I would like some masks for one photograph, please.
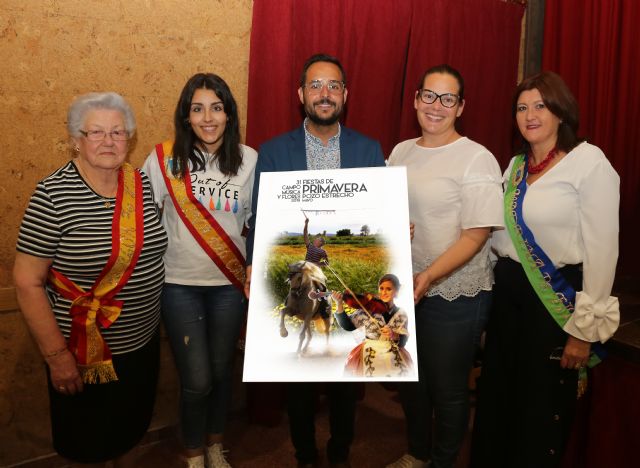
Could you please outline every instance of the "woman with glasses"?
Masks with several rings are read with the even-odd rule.
[[[83,463],[100,463],[114,459],[128,467],[136,465],[132,449],[147,431],[154,405],[159,359],[158,325],[160,318],[160,295],[164,279],[163,255],[167,244],[166,234],[160,223],[148,178],[125,162],[136,121],[130,107],[117,93],[90,93],[77,98],[68,109],[67,128],[77,156],[39,182],[26,210],[19,232],[14,277],[19,306],[47,365],[53,446],[62,457]]]
[[[251,201],[257,152],[240,143],[239,122],[236,102],[226,82],[215,74],[198,73],[189,79],[182,91],[175,110],[175,140],[157,145],[144,164],[144,170],[149,176],[159,205],[163,211],[162,222],[169,236],[169,245],[165,256],[166,280],[162,296],[162,313],[181,381],[181,430],[188,467],[228,467],[222,444],[226,418],[231,397],[232,371],[237,341],[245,318],[244,284],[245,280],[245,226],[251,215]]]
[[[542,72],[523,81],[515,91],[512,112],[524,141],[522,153],[512,159],[504,175],[505,195],[504,220],[507,229],[494,235],[492,246],[499,258],[495,268],[494,304],[488,327],[474,437],[473,461],[476,467],[559,467],[570,432],[577,398],[584,388],[586,369],[599,362],[600,344],[612,336],[619,323],[618,299],[610,296],[618,257],[619,177],[601,150],[577,137],[579,111],[576,100],[562,79],[553,72]]]
[[[468,376],[471,369],[475,350],[489,309],[493,279],[489,255],[488,239],[492,228],[502,227],[502,194],[500,169],[495,159],[488,149],[456,132],[455,123],[464,110],[464,82],[459,72],[448,65],[439,65],[426,71],[415,94],[414,105],[422,132],[420,137],[402,142],[395,147],[389,159],[389,166],[407,166],[410,218],[415,227],[412,245],[416,333],[420,382],[400,384],[400,393],[407,423],[408,453],[388,467],[425,467],[430,459],[432,468],[453,467],[467,428],[469,412]],[[432,436],[432,414],[435,418],[435,431]]]

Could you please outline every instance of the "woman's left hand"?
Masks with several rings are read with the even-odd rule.
[[[567,340],[560,363],[562,368],[571,369],[579,369],[586,366],[589,358],[591,343],[581,340],[570,335]]]
[[[417,304],[424,296],[427,292],[430,286],[432,281],[428,270],[424,270],[414,276],[414,303]]]

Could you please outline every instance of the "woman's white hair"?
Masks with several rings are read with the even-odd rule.
[[[125,129],[131,138],[136,131],[136,121],[132,110],[130,106],[122,96],[114,92],[94,92],[79,96],[73,101],[68,110],[67,117],[67,128],[70,135],[74,137],[79,137],[83,135],[80,132],[83,128],[86,115],[90,110],[101,109],[115,110],[122,113],[125,123]]]

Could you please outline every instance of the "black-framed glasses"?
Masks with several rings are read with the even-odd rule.
[[[308,90],[309,94],[316,94],[320,93],[322,89],[326,86],[329,93],[332,94],[340,94],[344,91],[345,87],[345,83],[343,81],[335,80],[313,80],[303,86]]]
[[[81,130],[78,131],[83,135],[90,141],[101,141],[105,139],[107,134],[115,141],[124,141],[129,139],[129,133],[125,130],[114,130],[110,132],[107,132],[103,130],[89,130],[87,131]]]
[[[449,108],[454,107],[458,102],[461,96],[454,94],[450,93],[438,94],[431,90],[427,89],[418,89],[417,92],[421,100],[426,104],[430,104],[434,103],[438,98],[443,106]]]

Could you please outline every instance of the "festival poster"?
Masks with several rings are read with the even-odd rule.
[[[417,381],[417,365],[406,174],[405,167],[370,168],[262,173],[259,192],[247,329],[243,380],[247,382],[268,381]],[[307,220],[309,246],[304,243],[304,227]],[[343,313],[336,315],[340,298]]]

